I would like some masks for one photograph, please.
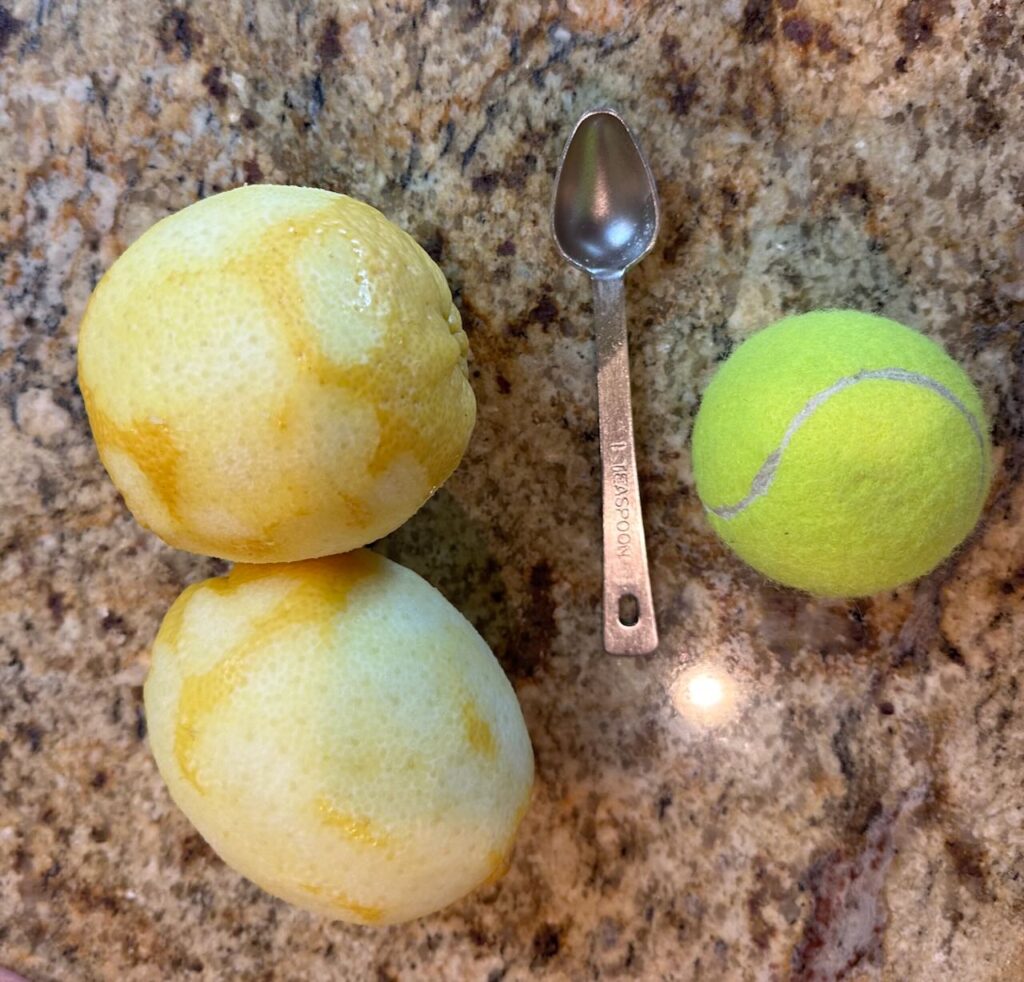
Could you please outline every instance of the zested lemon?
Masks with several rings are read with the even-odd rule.
[[[467,376],[467,340],[443,274],[414,240],[371,207],[345,196],[317,189],[252,185],[207,198],[158,223],[129,248],[103,277],[86,310],[79,337],[79,380],[101,459],[137,519],[175,547],[244,562],[292,561],[351,550],[381,537],[407,520],[459,464],[475,421],[475,401]]]
[[[504,872],[532,787],[534,757],[514,691],[482,638],[444,598],[416,574],[363,549],[348,555],[293,564],[238,566],[227,576],[188,587],[168,612],[155,643],[144,694],[152,751],[174,800],[226,862],[271,893],[309,909],[352,922],[376,924],[406,920],[436,910]]]

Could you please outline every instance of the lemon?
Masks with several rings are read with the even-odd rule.
[[[238,566],[227,576],[188,587],[170,609],[157,636],[144,692],[151,748],[173,799],[226,862],[269,892],[308,909],[350,922],[380,924],[402,921],[434,911],[505,872],[518,824],[526,810],[533,779],[533,753],[515,694],[485,642],[455,608],[415,573],[363,549],[348,555],[293,564]]]
[[[79,336],[79,381],[101,459],[136,518],[174,547],[244,562],[292,561],[347,551],[373,541],[404,523],[452,472],[464,453],[475,419],[475,401],[467,376],[468,342],[443,274],[414,240],[361,201],[319,189],[251,185],[204,199],[154,225],[117,260],[96,288],[85,313]]]

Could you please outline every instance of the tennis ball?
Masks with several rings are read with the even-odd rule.
[[[144,692],[150,745],[174,801],[227,863],[272,894],[330,917],[363,924],[394,923],[430,913],[504,874],[533,783],[531,744],[513,690],[483,639],[443,597],[416,574],[362,549],[348,555],[293,564],[238,566],[227,576],[189,587],[170,608],[156,639]]]
[[[722,365],[703,396],[693,432],[693,465],[698,493],[715,530],[746,562],[773,580],[823,596],[862,596],[903,584],[930,571],[964,539],[979,518],[990,480],[990,449],[987,424],[979,395],[963,371],[933,341],[893,321],[855,311],[825,310],[787,318],[752,336]]]
[[[79,383],[101,459],[137,519],[175,547],[244,562],[292,561],[351,550],[376,539],[404,523],[449,476],[464,453],[475,419],[475,401],[467,376],[468,343],[444,276],[419,245],[375,210],[349,197],[311,188],[251,185],[204,199],[154,225],[118,259],[95,289],[80,327]]]

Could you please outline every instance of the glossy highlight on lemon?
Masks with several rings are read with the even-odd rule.
[[[467,371],[468,342],[444,275],[415,241],[373,208],[346,196],[318,189],[251,185],[204,199],[154,225],[106,273],[90,300],[79,334],[79,381],[101,459],[137,520],[175,547],[243,562],[293,561],[352,550],[381,537],[405,522],[448,477],[460,462],[475,421],[475,402]]]
[[[298,563],[238,566],[227,576],[188,587],[168,612],[155,642],[144,692],[150,743],[160,771],[176,803],[227,863],[275,896],[330,917],[363,924],[394,923],[427,914],[500,877],[508,867],[516,830],[527,808],[533,777],[532,749],[515,694],[485,642],[455,608],[415,573],[362,549],[347,555]]]

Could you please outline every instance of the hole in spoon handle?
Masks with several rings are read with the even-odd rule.
[[[633,627],[639,622],[639,602],[635,595],[631,593],[627,593],[619,597],[618,608],[618,621],[620,626],[627,627]]]
[[[653,652],[658,647],[658,635],[653,607],[649,593],[643,596],[640,591],[627,588],[620,593],[606,585],[604,604],[604,646],[607,653],[614,655],[637,656]]]

